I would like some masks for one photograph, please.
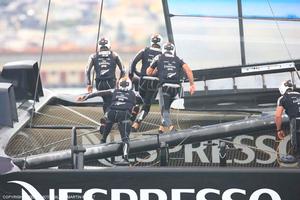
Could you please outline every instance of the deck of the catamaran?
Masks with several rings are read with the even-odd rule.
[[[98,130],[100,118],[103,115],[102,108],[98,103],[85,105],[67,104],[57,99],[54,99],[35,114],[31,126],[28,124],[14,135],[6,147],[5,152],[8,156],[15,158],[24,157],[63,150],[67,150],[71,148],[71,128],[77,126],[77,138],[79,143],[87,147],[99,144],[101,137]],[[234,137],[227,137],[183,145],[179,145],[170,148],[170,157],[169,166],[183,167],[184,166],[220,166],[219,149],[220,142],[225,142],[227,145],[227,166],[254,167],[278,167],[275,137],[272,130],[265,131],[257,131]],[[259,117],[263,113],[248,111],[202,111],[172,110],[171,115],[172,120],[178,131],[184,130],[194,126],[196,128]],[[138,132],[132,132],[130,136],[132,142],[143,138],[152,137],[146,134],[157,134],[157,130],[160,123],[160,117],[158,105],[151,106],[151,111],[142,124]],[[130,155],[132,165],[137,166],[159,166],[159,157],[156,150],[137,153]],[[110,159],[94,159],[86,162],[86,166],[111,166]],[[117,142],[121,140],[116,125],[115,125],[109,137],[109,142]],[[116,160],[121,159],[116,156]],[[280,147],[285,148],[287,145]],[[287,151],[282,150],[283,153]]]

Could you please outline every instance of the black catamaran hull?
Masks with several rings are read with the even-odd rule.
[[[116,200],[151,199],[189,200],[193,199],[222,200],[236,199],[243,200],[298,200],[300,193],[299,189],[300,179],[300,171],[296,169],[278,169],[220,168],[134,168],[120,167],[100,170],[90,170],[86,171],[76,170],[58,170],[26,171],[13,173],[5,175],[1,175],[0,184],[2,195],[5,199],[19,199],[27,194],[36,197],[40,196],[43,198],[35,198],[41,200],[48,199],[52,200],[51,195],[56,197],[56,199],[63,199],[64,194],[69,194],[70,199],[94,199],[89,197],[94,195],[95,199],[112,199]]]

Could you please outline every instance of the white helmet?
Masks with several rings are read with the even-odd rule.
[[[175,48],[174,44],[170,43],[172,42],[168,42],[163,45],[162,53],[165,54],[165,53],[170,54],[174,56],[175,54]]]
[[[288,89],[293,90],[293,83],[292,85],[291,80],[287,80],[287,81],[282,82],[280,86],[279,85],[279,90],[282,96],[283,95],[284,95]]]
[[[127,77],[124,77],[120,79],[118,83],[118,87],[120,90],[127,91],[132,89],[132,84],[131,80]]]
[[[110,49],[111,47],[109,39],[108,39],[104,37],[103,37],[99,40],[98,44],[100,49],[103,48],[105,48]]]
[[[159,45],[160,46],[161,46],[162,40],[163,40],[161,35],[156,33],[157,34],[153,34],[150,39],[150,42],[151,46],[155,44]]]

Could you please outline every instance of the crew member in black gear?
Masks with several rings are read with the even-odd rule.
[[[149,67],[154,57],[161,54],[161,47],[162,37],[158,34],[153,34],[150,39],[151,46],[143,49],[136,55],[132,62],[129,72],[129,79],[130,77],[131,81],[135,74],[139,77],[139,81],[138,88],[139,93],[143,99],[144,104],[143,105],[140,112],[136,118],[135,122],[133,123],[132,127],[134,131],[137,131],[141,124],[142,120],[144,120],[147,115],[150,111],[151,103],[156,96],[157,95],[158,83],[159,85],[158,77],[152,76],[147,76],[146,71],[147,67]],[[136,65],[141,61],[142,63],[140,64],[142,64],[140,72],[139,73],[136,69]]]
[[[277,102],[277,106],[275,114],[275,120],[277,131],[277,138],[282,139],[285,137],[285,133],[282,129],[282,117],[284,110],[287,115],[288,115],[289,121],[289,125],[291,137],[291,142],[292,150],[291,155],[296,162],[297,158],[299,163],[300,159],[300,106],[300,93],[293,91],[293,85],[290,80],[286,81],[285,81],[280,85],[279,90],[282,96],[279,97]]]
[[[118,123],[118,128],[120,132],[122,141],[123,153],[123,162],[128,164],[129,140],[129,136],[130,134],[133,115],[136,112],[135,109],[137,107],[137,103],[142,103],[142,99],[139,94],[132,90],[132,83],[130,79],[126,77],[124,77],[119,80],[118,88],[113,90],[100,91],[83,96],[79,97],[78,100],[82,101],[97,96],[104,96],[108,94],[112,94],[112,100],[110,106],[108,107],[106,115],[105,130],[102,135],[101,143],[106,143],[106,139],[110,132],[114,123]]]
[[[96,88],[98,91],[111,89],[115,89],[116,79],[115,71],[117,65],[120,70],[120,78],[125,75],[125,69],[122,64],[121,58],[119,56],[116,52],[111,51],[110,41],[107,38],[103,37],[98,42],[99,47],[99,51],[89,56],[87,67],[86,65],[86,71],[87,89],[88,93],[91,93],[93,89],[92,87],[91,72],[92,68],[94,68],[96,76],[95,78],[96,84]],[[105,113],[108,106],[110,105],[112,96],[110,95],[101,97],[103,98],[103,112]]]
[[[163,46],[162,52],[164,52],[160,55],[156,56],[153,61],[147,69],[147,75],[152,76],[155,74],[158,74],[159,80],[159,101],[161,112],[162,119],[162,123],[159,129],[160,133],[174,130],[174,127],[170,118],[170,108],[171,104],[178,94],[180,90],[181,84],[180,86],[180,81],[182,78],[182,69],[188,77],[190,84],[190,94],[192,95],[195,91],[195,87],[193,79],[193,75],[192,71],[188,65],[181,59],[175,55],[175,47],[172,43],[168,42]]]

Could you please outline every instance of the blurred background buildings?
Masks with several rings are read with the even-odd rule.
[[[100,7],[100,0],[70,0],[64,1],[56,0],[52,0],[50,8],[48,27],[46,36],[44,57],[43,58],[41,71],[44,87],[79,87],[84,86],[84,71],[89,55],[95,51],[96,45]],[[127,69],[130,61],[139,50],[149,44],[149,38],[152,33],[159,33],[165,37],[165,29],[161,1],[157,0],[137,1],[111,0],[104,2],[101,25],[100,36],[106,36],[111,40],[112,50],[117,52],[121,57]],[[0,3],[0,70],[6,62],[27,59],[31,59],[39,61],[42,43],[44,26],[45,24],[48,1],[26,0],[1,0]]]
[[[191,0],[167,0],[170,12],[172,14],[171,21],[176,48],[176,53],[194,69],[221,68],[231,66],[242,66],[241,57],[237,0],[203,0],[199,1]],[[52,0],[50,10],[48,27],[45,44],[45,50],[41,67],[41,72],[44,86],[49,88],[58,87],[84,87],[84,71],[89,55],[95,51],[96,45],[101,0]],[[241,0],[243,7],[243,15],[244,39],[246,64],[281,61],[287,61],[300,58],[300,0]],[[104,4],[100,34],[107,37],[111,40],[112,50],[119,54],[127,68],[136,53],[149,44],[149,36],[153,33],[160,33],[166,42],[166,31],[161,0],[104,0]],[[26,59],[39,60],[41,50],[48,0],[41,1],[35,0],[0,0],[0,69],[7,62]],[[277,87],[277,80],[280,74],[265,76],[270,85]],[[219,81],[214,81],[213,87],[221,88],[225,85],[231,85],[232,80],[225,84]],[[254,87],[247,81],[241,81],[246,87]],[[254,77],[254,84],[260,78]],[[199,88],[203,88],[202,84]]]

